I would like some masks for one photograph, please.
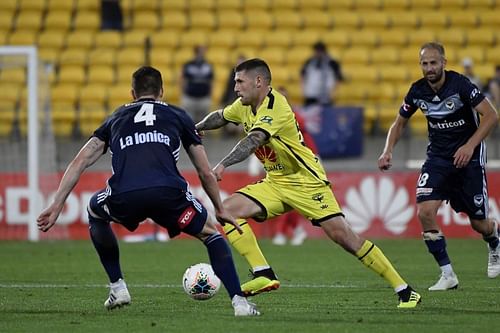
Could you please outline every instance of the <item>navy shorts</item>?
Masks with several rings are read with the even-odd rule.
[[[117,194],[108,195],[108,191],[104,189],[95,193],[90,200],[89,205],[90,210],[103,219],[121,224],[130,231],[134,231],[142,221],[149,218],[159,225],[167,229],[170,237],[173,238],[181,232],[184,232],[193,236],[201,232],[207,220],[207,209],[188,191],[183,191],[179,189],[167,187],[155,187]]]
[[[418,182],[417,180],[416,195],[417,203],[432,200],[448,200],[452,208],[457,212],[462,212],[468,215],[472,219],[482,220],[488,217],[488,200],[487,183],[485,169],[476,161],[471,161],[465,168],[456,168],[453,164],[453,160],[434,159],[427,159],[422,167]]]

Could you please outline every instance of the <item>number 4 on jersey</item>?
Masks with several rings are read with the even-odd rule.
[[[156,117],[153,112],[154,106],[153,104],[145,103],[144,103],[138,111],[134,117],[134,123],[145,122],[146,127],[147,126],[153,126],[156,119]]]

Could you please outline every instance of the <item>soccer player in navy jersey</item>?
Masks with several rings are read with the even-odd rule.
[[[110,281],[110,294],[104,305],[108,310],[129,304],[131,300],[120,266],[118,244],[109,222],[119,223],[132,232],[147,218],[168,229],[170,237],[174,237],[182,231],[203,241],[216,275],[221,279],[231,299],[235,316],[252,316],[260,314],[253,303],[244,298],[228,244],[218,231],[213,220],[209,216],[205,207],[190,193],[188,185],[176,166],[182,145],[187,152],[197,171],[203,187],[214,206],[216,218],[222,225],[231,224],[241,232],[239,226],[223,206],[216,178],[212,173],[203,145],[192,120],[184,110],[160,101],[163,93],[161,73],[152,67],[140,67],[132,76],[132,94],[134,101],[119,108],[97,129],[66,169],[53,201],[40,215],[37,221],[39,229],[46,232],[53,226],[64,206],[65,201],[86,168],[92,165],[109,149],[112,154],[112,166],[113,174],[107,182],[107,186],[93,195],[88,206],[90,236]]]
[[[392,152],[411,116],[419,109],[427,117],[429,143],[427,147],[427,158],[421,169],[416,188],[416,196],[419,220],[423,230],[423,238],[428,249],[441,268],[441,275],[437,283],[430,287],[430,291],[457,289],[459,281],[453,270],[446,248],[445,237],[436,221],[437,212],[443,201],[448,200],[455,212],[463,212],[468,215],[472,228],[483,236],[488,245],[489,253],[487,273],[488,277],[493,278],[500,275],[500,252],[497,222],[488,217],[488,198],[485,168],[486,160],[486,149],[484,140],[498,122],[497,112],[490,102],[470,80],[457,72],[445,70],[446,61],[444,48],[440,43],[431,42],[423,45],[420,50],[420,64],[424,77],[411,85],[397,116],[388,133],[384,149],[378,160],[378,168],[383,171],[391,168]]]

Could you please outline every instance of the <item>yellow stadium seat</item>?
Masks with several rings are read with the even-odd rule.
[[[296,9],[298,4],[296,0],[271,0],[270,5],[271,9],[281,11],[290,10],[294,10]]]
[[[92,11],[96,12],[100,10],[100,0],[76,0],[76,7],[77,11]]]
[[[96,48],[107,49],[105,48],[113,49],[117,49],[121,47],[123,42],[121,33],[117,31],[101,31],[95,34],[95,46]]]
[[[409,43],[410,47],[416,47],[418,48],[425,43],[433,41],[437,40],[436,39],[436,35],[434,31],[431,29],[423,28],[410,32],[408,36],[409,40]]]
[[[173,57],[174,51],[170,49],[166,48],[159,46],[161,47],[154,47],[151,49],[150,56],[150,61],[152,66],[157,67],[168,67],[172,65],[173,63]]]
[[[133,0],[131,4],[131,8],[134,12],[138,12],[149,11],[149,12],[153,11],[157,11],[159,6],[159,1],[155,0]]]
[[[90,33],[86,31],[74,31],[70,33],[69,33],[66,38],[66,47],[69,49],[74,48],[83,49],[87,49],[87,50],[93,47],[94,45],[95,34],[94,33]]]
[[[379,74],[377,66],[351,64],[347,64],[342,67],[342,71],[344,76],[348,82],[372,83],[376,83],[379,79]]]
[[[203,30],[197,30],[195,31],[191,30],[187,32],[180,35],[179,40],[179,46],[182,47],[191,47],[191,48],[198,45],[205,45],[206,43],[208,32],[207,32]]]
[[[41,60],[46,63],[56,64],[58,61],[60,54],[60,49],[57,49],[52,47],[42,48],[44,47],[39,47],[38,51],[38,55]],[[53,82],[51,80],[53,79],[53,75],[49,74],[49,82]]]
[[[292,45],[297,46],[301,46],[299,45],[312,47],[320,38],[320,34],[318,31],[314,30],[302,30],[292,34]]]
[[[16,30],[33,30],[38,31],[42,25],[42,21],[43,13],[39,11],[21,11],[17,16],[16,22],[15,24]]]
[[[74,8],[75,4],[75,0],[48,0],[47,4],[48,12],[55,11],[67,11],[71,12]]]
[[[388,104],[396,102],[397,95],[396,94],[395,84],[391,83],[384,82],[378,84],[376,89],[376,93],[374,97],[379,104]]]
[[[118,68],[122,66],[130,66],[139,67],[145,64],[145,55],[144,48],[131,47],[129,48],[124,48],[117,52],[116,57],[116,65]]]
[[[371,61],[369,49],[368,49],[364,47],[351,47],[342,52],[341,59],[341,63],[344,64],[353,64],[368,65]]]
[[[485,58],[485,53],[483,47],[477,47],[479,46],[474,47],[470,46],[472,47],[467,47],[461,48],[457,50],[457,57],[459,61],[461,61],[465,58],[471,58],[475,64],[482,64]]]
[[[193,59],[194,55],[194,53],[193,48],[189,47],[185,47],[187,48],[181,48],[174,52],[173,62],[174,68],[180,68],[187,62]]]
[[[222,30],[218,30],[208,35],[208,43],[210,46],[210,48],[216,48],[220,47],[225,49],[234,47],[236,44],[236,33],[234,30],[230,29],[226,29]]]
[[[292,34],[290,31],[284,30],[275,30],[263,35],[264,42],[264,46],[270,48],[268,47],[274,48],[279,47],[286,48],[290,47],[292,40]]]
[[[321,38],[322,40],[327,46],[332,47],[336,47],[345,48],[350,46],[351,42],[351,35],[348,31],[342,30],[331,30],[321,34]]]
[[[172,49],[176,49],[179,45],[180,34],[176,31],[174,31],[165,29],[154,32],[150,35],[151,44],[154,48],[158,47],[162,47],[168,49],[168,50]]]
[[[192,9],[194,8],[206,11],[210,11],[214,9],[216,4],[215,0],[188,0],[188,5],[187,3],[188,8]]]
[[[108,88],[108,107],[112,110],[126,103],[130,103],[132,101],[131,88],[130,83],[125,84],[123,83],[118,85],[114,85]],[[169,89],[169,86],[164,88]],[[130,77],[132,74],[130,72]],[[162,75],[163,77],[163,72]]]
[[[71,65],[60,67],[57,80],[58,84],[63,84],[82,85],[86,80],[85,69],[80,66]]]
[[[78,116],[78,123],[81,136],[87,137],[93,134],[93,133],[104,121],[107,115],[108,111],[104,105],[96,104],[85,104],[80,106]]]
[[[297,68],[298,72],[302,66],[308,58],[312,56],[313,52],[310,46],[306,46],[303,45],[290,48],[286,53],[286,62],[288,66],[292,66]]]
[[[206,53],[206,58],[210,64],[211,63],[214,66],[221,66],[225,67],[228,65],[229,61],[229,53],[227,49],[221,48],[209,48],[207,52]]]
[[[332,18],[330,14],[324,11],[314,10],[306,10],[301,12],[303,20],[304,29],[317,29],[326,31],[333,26],[333,22]]]
[[[385,64],[390,64],[397,65],[398,62],[399,64],[399,51],[400,50],[395,47],[380,47],[382,48],[373,49],[371,52],[371,60],[373,64],[378,64],[376,65]]]
[[[344,83],[339,86],[337,91],[336,100],[339,105],[363,105],[364,103],[369,97],[370,92],[373,86],[369,84],[349,83]]]
[[[117,66],[116,77],[116,85],[124,85],[129,84],[130,86],[132,75],[138,68],[138,66],[130,65],[125,65],[121,66]],[[158,69],[156,66],[152,66],[154,67]]]
[[[326,0],[326,7],[332,10],[349,10],[354,9],[355,5],[355,0]]]
[[[13,13],[17,10],[19,3],[19,1],[17,0],[2,0],[4,1],[0,1],[0,12],[7,13]]]
[[[243,0],[243,7],[245,11],[248,10],[268,10],[270,5],[270,1],[268,0]]]
[[[451,11],[449,16],[450,20],[450,27],[460,28],[465,29],[471,29],[477,27],[479,24],[479,18],[474,11],[466,10],[458,10],[456,11]]]
[[[100,84],[109,85],[114,83],[115,79],[115,72],[110,66],[100,65],[98,66],[89,66],[87,76],[87,83],[90,85],[96,84]]]
[[[13,129],[16,116],[16,103],[13,101],[4,100],[0,100],[0,137],[6,137],[12,134]]]
[[[362,24],[362,20],[360,16],[357,12],[353,11],[342,11],[333,11],[332,14],[333,20],[333,24],[336,29],[356,29],[360,28]]]
[[[478,14],[479,22],[481,27],[485,27],[491,28],[497,30],[498,28],[499,15],[499,10],[497,9],[498,10],[494,10],[482,11],[479,16]],[[499,6],[496,8],[500,8],[500,4],[496,6]]]
[[[186,10],[186,5],[187,7],[188,2],[184,0],[170,0],[166,1],[160,1],[159,6],[160,4],[160,11],[164,13],[166,12],[177,11],[182,11]]]
[[[377,46],[379,43],[379,33],[371,29],[362,29],[356,33],[355,38],[351,39],[351,43],[352,47],[359,47],[359,46],[372,48]]]
[[[259,51],[259,57],[266,61],[271,68],[272,71],[273,69],[274,68],[284,66],[285,62],[285,51],[283,48],[279,47],[267,47]]]
[[[13,32],[8,36],[8,44],[15,45],[36,45],[37,31],[33,30],[17,30]]]
[[[261,47],[263,44],[263,36],[269,32],[266,30],[261,29],[257,29],[252,31],[251,32],[251,33],[246,34],[244,40],[239,41],[237,37],[237,43],[238,47],[251,48],[257,49]]]
[[[141,30],[131,30],[123,33],[122,39],[123,41],[123,47],[138,47],[142,48],[145,47],[146,39],[149,35],[149,33],[145,31]]]
[[[0,73],[0,80],[3,82],[7,82],[14,85],[25,85],[26,81],[26,72],[24,68],[10,68],[6,67],[8,68],[3,68]]]
[[[297,6],[298,10],[314,9],[315,10],[325,10],[326,8],[326,1],[324,0],[297,0]]]
[[[274,19],[270,12],[265,11],[261,11],[245,11],[244,15],[246,19],[245,18],[246,25],[245,23],[246,29],[252,30],[257,29],[264,29],[271,30],[274,26]]]
[[[238,0],[215,0],[215,6],[213,6],[219,10],[240,10],[242,7],[242,2]]]
[[[88,55],[88,66],[91,67],[98,65],[113,67],[115,63],[116,57],[119,52],[113,49],[105,48],[97,48],[90,51]]]
[[[367,11],[357,12],[361,15],[362,25],[364,29],[374,29],[383,30],[389,27],[392,22],[389,14],[382,11],[376,11]]]
[[[498,63],[498,61],[500,58],[500,46],[496,46],[492,48],[489,48],[485,50],[485,60],[489,63]]]
[[[384,31],[378,35],[380,46],[381,47],[389,46],[394,47],[402,48],[407,46],[408,42],[408,32],[404,30],[395,28],[389,29]]]
[[[496,42],[496,37],[495,33],[492,29],[486,28],[480,28],[476,29],[468,29],[465,31],[467,43],[468,46],[482,46],[485,48],[489,48],[494,46]]]
[[[175,30],[182,31],[186,29],[189,25],[188,17],[184,12],[180,11],[174,11],[171,10],[162,12],[162,21],[161,25],[163,30]]]
[[[59,65],[63,66],[72,65],[77,65],[81,67],[82,67],[86,66],[88,58],[88,54],[85,49],[73,48],[69,48],[62,51],[59,57]]]
[[[7,31],[11,29],[13,21],[13,18],[11,13],[5,12],[0,11],[0,30],[5,31]]]
[[[208,31],[213,30],[217,27],[217,23],[215,14],[211,11],[201,10],[196,7],[195,6],[196,10],[190,11],[189,16],[189,23],[191,29],[206,30]]]
[[[479,9],[484,10],[482,9],[488,10],[494,8],[494,7],[499,4],[494,0],[476,0],[472,1],[468,1],[466,5],[467,8],[472,9]]]
[[[235,30],[242,30],[245,26],[245,22],[243,14],[241,12],[234,10],[219,10],[216,14],[216,19],[219,30],[226,30],[230,29]]]
[[[399,52],[399,58],[402,65],[407,65],[414,66],[418,65],[419,61],[419,48],[417,47],[406,47],[408,48],[401,49]]]
[[[63,103],[75,105],[78,95],[78,91],[80,87],[79,85],[62,83],[56,85],[51,88],[51,101],[54,105],[54,103]]]
[[[416,12],[406,11],[392,11],[388,14],[390,18],[390,24],[393,29],[404,29],[412,32],[418,27],[420,23],[418,14]]]
[[[399,11],[403,11],[407,10],[410,6],[410,0],[382,0],[382,2],[381,6],[384,10],[388,12]]]
[[[275,29],[279,31],[284,30],[300,30],[303,26],[303,19],[300,13],[296,11],[289,10],[285,11],[278,12],[273,14],[275,18]]]
[[[66,31],[70,29],[71,25],[71,12],[69,11],[54,10],[48,12],[45,18],[44,23],[45,30],[51,30]]]
[[[247,58],[248,59],[257,57],[258,53],[257,49],[255,47],[241,46],[234,49],[231,53],[230,58],[232,59],[236,59],[241,55]]]
[[[63,31],[54,30],[52,31],[45,31],[41,33],[38,37],[38,43],[39,47],[44,48],[53,48],[57,50],[58,50],[62,49],[65,43],[65,32]]]
[[[52,126],[55,136],[67,138],[73,135],[76,119],[77,112],[75,106],[71,104],[61,103],[58,103],[51,105],[51,114]]]
[[[450,28],[448,29],[439,31],[437,34],[437,40],[442,43],[445,47],[459,47],[464,46],[464,45],[466,41],[466,35],[464,30],[460,28]]]
[[[86,104],[93,104],[91,103],[97,104],[104,105],[107,99],[108,86],[104,85],[100,85],[94,84],[96,85],[86,85],[82,87],[79,91],[78,101],[79,105]]]
[[[452,10],[461,9],[465,8],[468,2],[468,0],[439,0],[439,5],[442,10]],[[471,1],[473,2],[475,0]]]
[[[403,66],[384,65],[379,67],[380,80],[383,82],[388,82],[399,83],[403,84],[409,81],[410,74],[407,68]]]
[[[410,7],[413,9],[421,9],[429,11],[429,10],[437,8],[439,4],[439,0],[410,0]]]
[[[46,0],[20,0],[19,3],[19,10],[22,11],[35,11],[42,12],[45,10],[46,6]]]
[[[446,13],[436,11],[430,12],[426,7],[425,11],[419,12],[419,20],[422,28],[435,29],[443,29],[449,27],[449,15]]]
[[[133,18],[133,30],[140,30],[149,31],[157,29],[160,25],[160,19],[156,11],[143,11],[134,13]]]
[[[360,11],[369,10],[377,10],[381,9],[382,5],[382,1],[380,0],[367,0],[359,1],[359,0],[355,2],[355,6],[357,10],[362,10]]]
[[[100,17],[98,11],[76,11],[76,17],[74,20],[74,28],[75,30],[97,31],[100,27]],[[80,1],[82,0],[77,0]]]

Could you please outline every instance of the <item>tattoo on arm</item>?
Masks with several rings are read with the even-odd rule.
[[[257,148],[265,143],[267,139],[266,133],[259,131],[254,131],[249,133],[246,137],[239,141],[233,149],[220,163],[226,168],[231,165],[238,163],[244,160],[254,153]]]
[[[203,120],[196,124],[196,129],[200,131],[203,130],[208,130],[220,128],[228,123],[228,121],[224,119],[222,114],[222,110],[218,110],[213,112],[212,112],[206,116]]]

